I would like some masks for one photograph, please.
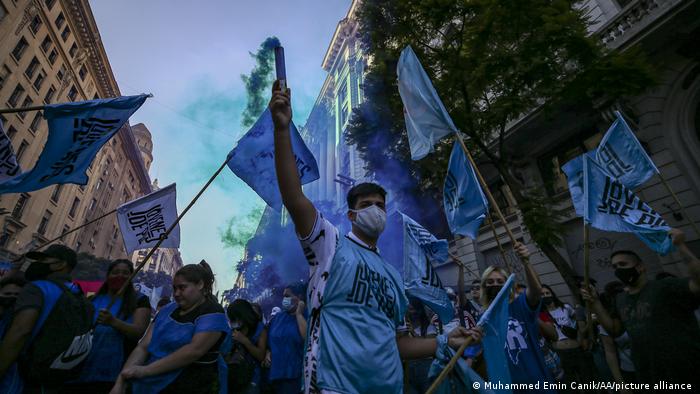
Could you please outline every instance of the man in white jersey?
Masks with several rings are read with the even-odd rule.
[[[402,325],[407,303],[401,278],[398,272],[379,255],[376,245],[386,221],[386,192],[379,185],[368,183],[356,185],[348,193],[348,218],[352,223],[352,231],[342,237],[335,226],[322,217],[308,198],[303,194],[290,138],[289,127],[292,118],[289,89],[281,90],[276,81],[269,106],[275,127],[275,164],[282,200],[294,223],[310,267],[309,292],[310,315],[304,369],[305,393],[402,393],[403,381],[401,359],[414,359],[431,357],[440,346],[448,345],[456,349],[470,336],[479,341],[481,337],[480,330],[455,329],[448,337],[418,338],[397,334],[397,329]]]

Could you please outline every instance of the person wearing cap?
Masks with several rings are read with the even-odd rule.
[[[17,361],[21,353],[30,347],[32,342],[36,340],[51,311],[55,309],[63,293],[62,287],[84,299],[85,315],[92,316],[91,306],[78,286],[72,283],[71,273],[77,264],[77,257],[75,252],[70,248],[60,245],[52,245],[43,252],[34,251],[26,254],[26,259],[30,261],[24,272],[25,279],[30,283],[24,286],[17,298],[13,320],[6,333],[0,346],[0,378],[5,374],[10,366]],[[43,382],[26,376],[34,372],[20,368],[25,382],[25,392],[49,392],[56,387],[49,387]],[[89,354],[89,345],[83,353],[76,354],[76,360],[84,359]],[[54,282],[56,286],[51,286],[48,282]],[[80,315],[71,318],[79,319]],[[57,332],[50,335],[58,335]]]

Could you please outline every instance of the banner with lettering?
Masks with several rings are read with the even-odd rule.
[[[448,224],[452,233],[467,236],[472,239],[476,239],[480,227],[488,211],[488,202],[476,176],[475,172],[458,143],[455,141],[449,162],[443,190],[443,204]]]
[[[174,183],[150,194],[122,205],[117,210],[118,220],[125,247],[129,255],[134,251],[153,247],[176,220],[178,216],[176,202],[176,184]],[[180,244],[180,229],[178,224],[161,245],[162,248],[178,248]]]
[[[444,240],[439,240],[427,230],[408,216],[399,212],[403,220],[403,242],[404,280],[406,295],[420,300],[438,315],[441,321],[445,324],[451,321],[454,315],[454,309],[440,279],[434,269],[432,264],[441,264],[448,260],[448,242]]]
[[[2,120],[0,120],[0,182],[4,182],[6,180],[14,177],[19,173],[20,169],[11,141],[5,132]]]
[[[271,208],[280,211],[282,201],[278,186],[274,160],[274,127],[270,110],[266,109],[249,131],[239,140],[235,148],[228,155],[228,166],[238,177],[249,185]],[[305,144],[293,122],[290,125],[290,136],[298,174],[302,185],[319,179],[319,172],[315,158]]]
[[[411,47],[407,46],[401,53],[397,66],[398,88],[404,107],[404,116],[412,159],[417,160],[421,159],[434,150],[433,145],[448,134],[458,131],[439,97],[431,81]]]
[[[607,174],[619,181],[629,189],[635,189],[659,171],[619,112],[615,111],[617,117],[604,136],[595,152],[597,162]]]
[[[628,188],[619,181],[610,176],[593,160],[586,155],[582,155],[583,162],[584,220],[592,226],[605,231],[634,233],[653,250],[662,255],[668,254],[674,248],[668,233],[670,228],[662,217],[647,204],[640,199]]]
[[[48,122],[48,134],[47,141],[37,162],[32,170],[20,174],[0,184],[0,193],[11,193],[28,192],[41,189],[50,185],[70,183],[84,185],[88,183],[87,169],[100,149],[144,102],[148,95],[140,95],[49,105],[45,106],[44,115]]]

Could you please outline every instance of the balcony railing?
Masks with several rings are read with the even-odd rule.
[[[630,3],[598,30],[598,34],[604,44],[611,48],[617,48],[621,46],[638,33],[650,25],[659,18],[684,1],[682,0],[638,0]]]

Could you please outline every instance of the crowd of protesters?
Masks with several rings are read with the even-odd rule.
[[[326,393],[423,393],[431,386],[430,371],[437,353],[466,346],[462,356],[467,366],[488,382],[482,329],[476,324],[504,287],[510,275],[503,267],[489,266],[466,286],[463,262],[454,258],[459,270],[456,289],[446,288],[455,316],[445,324],[420,300],[406,297],[401,276],[381,255],[376,245],[386,223],[387,192],[378,184],[362,183],[351,188],[347,195],[348,215],[353,230],[344,235],[320,214],[302,192],[289,133],[291,117],[290,96],[275,83],[270,107],[275,126],[275,163],[282,200],[295,226],[310,268],[307,284],[293,283],[283,290],[281,302],[267,316],[258,303],[235,298],[224,308],[213,295],[214,275],[207,262],[185,265],[173,275],[173,298],[160,300],[153,314],[148,298],[137,293],[129,280],[135,269],[129,260],[115,260],[109,265],[103,285],[93,297],[86,297],[70,276],[78,261],[74,251],[60,244],[26,254],[23,270],[0,281],[0,393]],[[700,356],[700,330],[695,312],[700,306],[700,261],[687,247],[683,233],[674,229],[668,234],[688,265],[689,278],[678,278],[668,274],[649,279],[646,264],[634,251],[617,251],[610,256],[617,281],[606,284],[600,295],[593,280],[588,286],[579,281],[581,303],[564,303],[549,284],[543,284],[529,260],[529,247],[517,242],[512,246],[520,259],[522,279],[507,295],[508,308],[507,337],[503,345],[511,380],[514,384],[560,383],[538,392],[575,392],[577,383],[604,381],[631,384],[653,384],[661,381],[696,389],[700,383],[693,364]]]

